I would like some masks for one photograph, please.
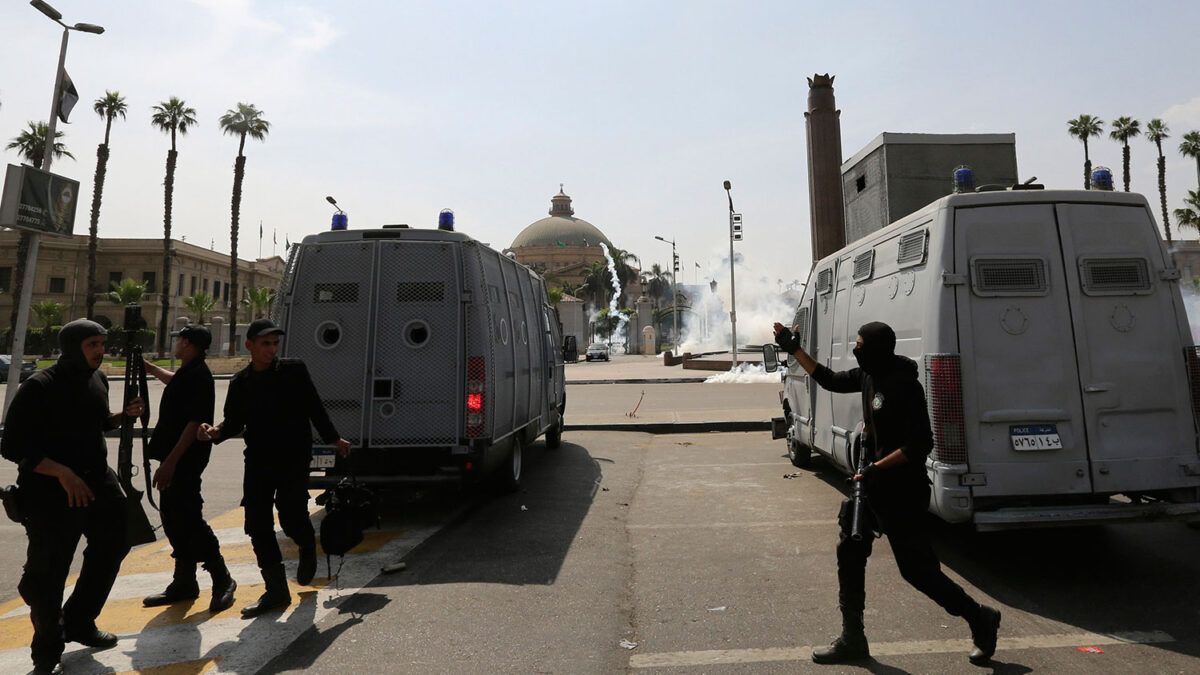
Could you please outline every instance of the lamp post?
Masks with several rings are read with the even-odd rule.
[[[668,240],[660,236],[655,235],[655,239],[670,244],[672,248],[672,304],[673,326],[674,335],[673,338],[674,352],[678,352],[679,346],[678,342],[679,338],[677,305],[677,277],[679,270],[678,258],[676,254],[676,245],[674,239]]]
[[[21,362],[24,356],[25,340],[40,240],[40,234],[31,230],[28,234],[29,241],[21,296],[18,300],[17,323],[13,328],[12,354],[4,405],[5,415],[18,387]],[[60,50],[56,73],[41,169],[48,172],[52,162],[68,38],[70,30],[102,35],[105,29],[95,24],[79,23],[69,26],[62,22],[62,14],[43,0],[30,0],[32,6],[63,28]]]
[[[735,274],[734,241],[742,239],[742,231],[741,214],[735,213],[731,195],[731,182],[727,180],[722,184],[727,194],[729,206],[730,268],[731,290],[731,310],[730,315],[731,325],[732,355],[731,364],[734,369],[737,365],[736,310]]]

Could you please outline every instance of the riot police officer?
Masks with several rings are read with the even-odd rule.
[[[995,652],[1000,616],[999,610],[979,604],[943,573],[924,527],[930,492],[924,461],[932,448],[932,436],[923,389],[918,379],[916,362],[894,353],[896,335],[886,323],[872,322],[860,327],[853,352],[859,367],[838,373],[814,361],[800,346],[799,338],[779,323],[774,324],[777,343],[803,367],[821,387],[835,393],[861,392],[864,427],[862,449],[872,461],[853,480],[864,481],[875,528],[887,535],[902,577],[945,609],[949,614],[967,619],[975,646],[968,658],[975,665],[986,663]],[[837,550],[840,607],[843,625],[842,632],[828,648],[813,650],[813,661],[819,663],[838,663],[870,657],[863,622],[866,562],[872,551],[872,535],[857,541],[850,537],[845,518]]]

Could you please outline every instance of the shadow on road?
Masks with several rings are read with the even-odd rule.
[[[473,582],[523,585],[554,583],[570,546],[591,506],[601,478],[600,465],[584,447],[567,442],[552,451],[540,441],[526,448],[521,489],[514,493],[506,494],[493,491],[486,493],[455,523],[434,535],[406,557],[407,571],[403,575],[379,577],[372,586],[394,586]]]

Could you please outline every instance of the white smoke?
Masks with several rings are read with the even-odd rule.
[[[615,291],[609,304],[609,315],[618,317],[618,323],[610,338],[610,345],[625,345],[627,340],[626,333],[626,325],[629,319],[627,315],[619,311],[619,300],[623,291],[617,272],[615,263],[606,244],[602,241],[600,245],[607,260],[612,285]]]
[[[719,373],[706,378],[703,383],[731,384],[780,383],[780,372],[768,373],[763,365],[750,363],[740,363],[739,365],[727,372]]]
[[[695,353],[730,350],[732,343],[729,263],[728,254],[717,253],[712,256],[700,275],[704,280],[698,287],[700,297],[690,297],[692,312],[680,312],[681,353]],[[750,344],[760,345],[774,340],[773,323],[777,321],[788,325],[794,312],[794,307],[781,291],[778,282],[760,276],[746,266],[744,258],[739,255],[735,267],[737,330],[738,351]],[[715,295],[707,283],[712,280],[718,281]]]

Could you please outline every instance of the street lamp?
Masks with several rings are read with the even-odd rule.
[[[730,266],[731,290],[731,307],[730,318],[731,322],[732,354],[731,364],[734,369],[737,365],[736,311],[735,277],[734,272],[735,263],[734,252],[734,241],[742,240],[742,217],[740,213],[735,213],[731,195],[731,182],[727,180],[722,183],[727,194],[729,206]]]
[[[22,292],[18,302],[17,322],[13,329],[12,355],[4,406],[5,415],[18,387],[21,362],[24,356],[25,340],[40,239],[40,234],[34,231],[28,231],[29,241]],[[98,25],[86,23],[76,23],[72,27],[62,22],[62,14],[43,0],[31,0],[30,5],[62,27],[63,31],[48,123],[41,169],[49,172],[53,156],[61,90],[64,74],[65,57],[70,30],[102,35],[105,29]]]
[[[673,337],[674,351],[678,353],[679,345],[679,336],[677,306],[677,277],[679,270],[678,256],[676,254],[676,245],[674,239],[669,240],[657,235],[653,238],[660,241],[671,244],[672,248],[672,308],[674,336]]]

